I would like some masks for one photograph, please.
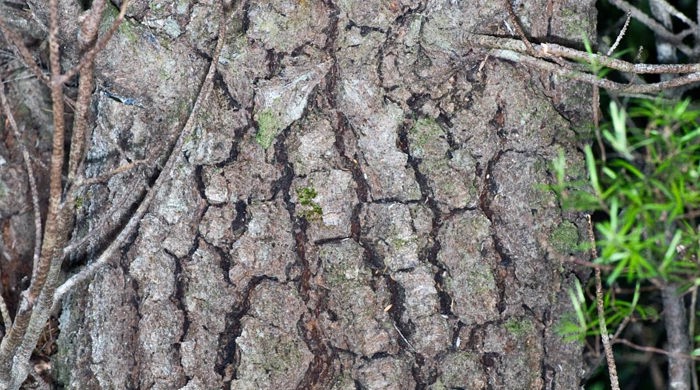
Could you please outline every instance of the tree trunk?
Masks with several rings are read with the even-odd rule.
[[[514,24],[502,2],[277,0],[245,2],[231,15],[215,86],[166,189],[160,191],[135,236],[107,268],[65,297],[59,316],[58,352],[52,357],[56,383],[69,388],[396,389],[569,389],[577,387],[582,371],[581,346],[563,342],[555,327],[570,306],[566,291],[575,276],[573,267],[560,261],[576,245],[577,221],[566,221],[553,194],[545,188],[551,180],[549,161],[561,151],[579,162],[573,140],[590,116],[590,88],[516,64],[490,58],[486,50],[466,46],[462,37],[466,32],[513,36]],[[216,41],[218,7],[211,4],[136,0],[120,30],[98,60],[94,110],[95,120],[86,170],[93,176],[124,163],[165,154],[188,114]],[[580,42],[582,35],[594,40],[595,14],[593,1],[515,1],[514,10],[527,35],[546,41]],[[147,188],[151,172],[146,168],[91,187],[80,200],[75,235],[104,230],[105,220],[122,220]],[[84,258],[75,258],[67,274],[91,261],[105,243],[95,242]]]

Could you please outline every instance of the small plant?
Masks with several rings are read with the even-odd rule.
[[[700,283],[698,261],[700,250],[700,233],[697,226],[700,213],[700,127],[698,123],[700,111],[690,109],[688,100],[672,105],[659,101],[639,100],[630,105],[629,114],[611,101],[609,108],[610,121],[601,128],[605,149],[598,158],[588,144],[584,149],[588,178],[569,182],[566,177],[566,162],[561,155],[553,164],[557,182],[554,189],[565,207],[595,214],[593,226],[595,238],[589,248],[594,253],[593,266],[602,271],[607,285],[602,305],[605,325],[614,332],[611,341],[634,347],[631,342],[620,337],[627,324],[634,322],[644,324],[658,320],[660,312],[673,312],[671,305],[684,308],[683,293],[695,290]],[[596,317],[596,300],[587,298],[583,286],[578,282],[570,292],[574,313],[571,319],[562,323],[560,330],[568,339],[581,339],[602,334],[601,324]],[[687,318],[671,318],[665,317],[665,330],[670,340],[674,331],[671,323],[681,323],[680,331],[687,334]],[[683,356],[669,354],[669,361],[678,360],[688,362],[691,348],[688,344],[682,352]]]

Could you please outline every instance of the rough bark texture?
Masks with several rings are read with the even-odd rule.
[[[574,130],[587,118],[589,88],[514,64],[488,58],[485,50],[464,46],[460,36],[466,31],[510,36],[510,20],[502,2],[450,1],[351,1],[277,0],[244,2],[231,19],[215,89],[187,143],[183,159],[120,258],[65,299],[60,316],[60,334],[52,364],[58,383],[69,388],[397,389],[426,388],[570,389],[577,387],[582,366],[580,346],[562,342],[554,328],[569,305],[565,291],[576,274],[559,260],[577,241],[577,227],[564,219],[554,196],[543,186],[550,182],[549,161],[562,150],[575,161]],[[117,35],[98,61],[95,118],[87,168],[92,176],[128,161],[164,153],[185,119],[216,39],[217,17],[211,2],[136,1]],[[529,36],[569,43],[594,35],[595,18],[593,1],[515,1],[515,11]],[[117,176],[107,184],[92,186],[80,201],[75,235],[97,230],[105,218],[117,218],[141,197],[149,178],[147,171]],[[127,105],[108,94],[135,99],[139,105]],[[89,253],[71,266],[91,261]]]

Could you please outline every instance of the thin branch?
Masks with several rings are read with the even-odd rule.
[[[533,48],[537,57],[546,58],[553,56],[561,57],[590,64],[591,62],[623,72],[638,74],[683,74],[700,72],[700,64],[636,64],[602,55],[578,50],[552,43],[533,44]],[[526,45],[518,39],[507,38],[476,34],[465,34],[464,41],[472,45],[482,47],[494,49],[504,49],[524,53],[528,52]]]
[[[63,88],[64,82],[70,78],[62,74],[60,64],[59,26],[58,22],[59,12],[58,0],[49,0],[49,22],[50,87],[53,115],[53,133],[51,159],[49,170],[49,203],[39,260],[33,271],[29,289],[22,292],[22,298],[11,328],[0,343],[0,388],[19,388],[29,374],[29,360],[50,312],[63,258],[63,251],[69,232],[74,208],[72,193],[66,194],[66,199],[62,199],[63,193],[62,171],[65,161],[65,113]],[[81,60],[78,69],[92,68],[87,62],[93,62],[98,50],[105,46],[107,41],[99,41]],[[124,1],[120,20],[122,19],[128,1]],[[107,38],[116,30],[115,23]]]
[[[81,24],[80,33],[78,37],[81,51],[86,51],[95,43],[99,34],[99,27],[106,4],[106,0],[96,0],[92,2],[90,9],[87,11],[87,14]]]
[[[649,352],[663,355],[680,359],[695,360],[700,360],[700,357],[697,357],[686,354],[682,354],[674,353],[659,348],[639,345],[632,342],[626,339],[622,338],[614,341],[615,344],[623,344],[637,350],[645,352]]]
[[[32,274],[32,279],[27,296],[30,304],[39,294],[45,283],[53,253],[44,252],[52,252],[59,241],[60,229],[57,225],[62,196],[62,171],[64,159],[65,123],[65,110],[63,102],[63,83],[59,81],[61,76],[60,57],[60,48],[58,40],[58,0],[50,0],[50,27],[49,38],[51,73],[51,92],[53,116],[53,132],[51,161],[49,169],[49,204],[46,221],[45,239],[43,245],[41,258]]]
[[[595,271],[596,297],[596,302],[601,338],[606,357],[611,385],[612,390],[620,390],[615,360],[610,341],[605,318],[604,303],[602,288],[601,273],[600,269],[596,268]],[[592,225],[591,216],[587,214],[589,239],[590,239],[592,246],[591,252],[594,259],[598,257],[593,229]]]
[[[579,81],[598,86],[612,92],[625,93],[653,93],[677,87],[700,82],[700,72],[690,74],[676,78],[672,80],[641,85],[627,84],[619,83],[605,79],[601,79],[594,75],[573,70],[563,69],[558,65],[544,60],[509,50],[494,50],[490,54],[496,57],[518,63],[521,63],[537,67],[551,72],[563,77],[570,78]]]
[[[66,293],[74,286],[90,278],[109,261],[117,251],[135,231],[144,215],[148,210],[153,199],[167,180],[170,180],[169,175],[177,161],[181,158],[181,153],[185,138],[194,130],[195,121],[203,103],[208,97],[212,89],[213,81],[216,71],[218,62],[225,39],[227,28],[225,16],[226,11],[222,6],[217,42],[207,73],[187,120],[176,140],[174,145],[161,172],[158,176],[153,186],[147,193],[145,197],[126,225],[116,238],[102,253],[95,261],[70,278],[55,290],[53,297],[53,306],[52,311],[56,310],[58,304]]]
[[[94,63],[95,58],[98,53],[105,48],[107,44],[119,27],[125,16],[130,0],[124,0],[121,5],[119,13],[107,32],[100,38],[94,46],[83,55],[78,64],[67,71],[62,77],[62,82],[65,83],[77,74],[82,72],[84,67],[91,63]]]
[[[669,388],[681,390],[690,390],[690,364],[686,357],[689,350],[690,343],[688,338],[687,329],[687,315],[683,296],[679,296],[677,285],[673,283],[665,285],[662,290],[662,302],[664,309],[664,321],[667,337],[667,347],[669,350],[668,368]]]
[[[699,23],[700,21],[700,2],[696,2],[696,19]],[[695,42],[700,41],[700,28],[696,28],[694,31],[695,38]],[[700,50],[700,46],[696,43],[694,53],[692,54],[697,55]]]
[[[12,46],[16,48],[19,54],[21,60],[32,72],[40,80],[45,84],[49,86],[49,78],[39,67],[28,49],[24,44],[21,38],[5,24],[1,17],[0,20],[0,30]]]
[[[50,22],[49,40],[51,77],[51,93],[54,125],[49,180],[49,204],[39,260],[33,271],[29,288],[24,292],[12,327],[0,344],[0,378],[5,380],[5,375],[9,375],[10,387],[18,387],[28,374],[28,360],[46,320],[41,312],[42,300],[42,293],[46,294],[45,287],[50,287],[56,281],[51,278],[57,276],[60,265],[56,263],[57,248],[62,248],[67,235],[66,229],[67,217],[61,203],[62,187],[62,171],[64,156],[65,117],[63,99],[63,83],[58,81],[61,75],[60,62],[60,49],[58,39],[58,0],[51,0],[49,4]]]
[[[698,25],[677,9],[673,6],[664,0],[656,0],[657,6],[661,7],[664,11],[682,21],[688,25],[690,29],[694,30],[698,28]]]
[[[593,116],[594,130],[597,143],[601,157],[602,162],[605,163],[607,158],[604,145],[601,134],[600,129],[600,115],[599,111],[600,107],[600,93],[599,86],[592,86],[593,90],[592,103]]]
[[[76,180],[75,185],[75,190],[86,186],[104,183],[114,176],[123,173],[127,172],[139,166],[149,165],[150,161],[149,160],[141,159],[142,160],[137,160],[127,164],[122,165],[106,173],[102,174],[98,176],[89,178]]]
[[[612,4],[625,12],[629,13],[636,19],[650,29],[660,37],[673,44],[677,48],[687,55],[693,55],[693,50],[686,45],[682,43],[682,38],[668,31],[664,26],[653,19],[640,10],[623,0],[609,0],[611,4]]]
[[[594,269],[599,269],[605,271],[611,271],[615,268],[612,266],[600,264],[599,264],[589,261],[581,260],[572,256],[568,259],[569,262]]]
[[[616,332],[614,334],[611,338],[613,343],[614,343],[616,339],[618,339],[621,334],[632,319],[632,315],[631,314],[627,316],[626,316],[617,328]]]
[[[511,0],[504,0],[506,9],[508,13],[509,18],[514,25],[515,31],[525,45],[527,49],[528,54],[535,56],[536,53],[531,43],[525,34],[522,28],[518,19],[513,10]]]
[[[118,234],[118,232],[124,228],[121,223],[127,215],[125,210],[130,210],[138,206],[149,188],[149,186],[139,187],[137,181],[125,189],[125,195],[115,199],[109,209],[103,212],[103,216],[98,221],[96,226],[90,228],[90,232],[79,238],[74,237],[71,241],[64,246],[63,251],[64,260],[71,258],[83,256],[90,251],[95,252],[100,244],[104,245],[105,239],[108,235]]]
[[[86,134],[88,119],[88,112],[94,86],[94,73],[95,61],[89,58],[83,58],[87,62],[80,74],[78,90],[78,96],[76,104],[68,165],[68,181],[71,182],[76,175],[80,164],[83,159],[84,147],[86,140]],[[95,0],[88,16],[82,24],[80,37],[81,45],[81,50],[86,50],[96,42],[99,30],[99,22],[105,7],[105,0]]]
[[[692,287],[691,298],[691,302],[689,308],[690,313],[689,317],[688,332],[688,336],[691,341],[691,351],[695,348],[693,341],[695,334],[695,327],[697,299],[698,288],[697,284]],[[691,381],[693,390],[698,390],[698,380],[695,359],[691,363]]]
[[[40,259],[42,238],[42,231],[41,214],[39,204],[39,200],[38,189],[29,154],[24,143],[13,114],[4,91],[4,86],[0,84],[0,104],[10,126],[13,132],[14,136],[22,154],[28,179],[34,217],[35,236],[33,258],[33,267],[36,268]],[[0,75],[0,82],[3,80]]]
[[[32,73],[36,77],[45,85],[49,88],[51,88],[51,82],[49,77],[38,65],[31,54],[18,35],[4,24],[3,20],[0,17],[0,32],[8,39],[10,44],[15,47],[19,54],[19,59]],[[63,99],[71,107],[75,106],[75,102],[69,97],[64,95]],[[25,79],[25,78],[17,79],[5,80],[4,83],[8,83],[13,81]]]
[[[619,44],[624,36],[627,30],[629,23],[631,19],[631,15],[632,14],[628,13],[625,22],[614,43],[605,54],[610,57]]]

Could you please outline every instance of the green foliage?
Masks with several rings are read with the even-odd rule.
[[[614,103],[610,104],[610,122],[603,126],[602,133],[606,146],[606,157],[596,157],[590,145],[584,148],[588,179],[567,181],[566,162],[561,155],[553,164],[557,182],[554,188],[564,206],[602,216],[594,226],[599,257],[593,261],[609,270],[605,275],[608,286],[623,284],[634,287],[634,292],[622,298],[607,292],[605,300],[606,321],[609,327],[616,327],[628,316],[639,319],[654,319],[659,315],[653,307],[640,305],[640,287],[673,281],[687,284],[698,283],[698,255],[700,251],[700,235],[697,229],[697,219],[700,215],[700,189],[697,184],[700,173],[700,111],[689,110],[689,100],[673,105],[665,105],[658,101],[637,101],[631,107],[628,114]],[[575,316],[559,329],[570,338],[581,338],[598,333],[594,301],[587,303],[581,286],[577,285],[576,290],[570,292]],[[634,121],[644,124],[639,128]]]

